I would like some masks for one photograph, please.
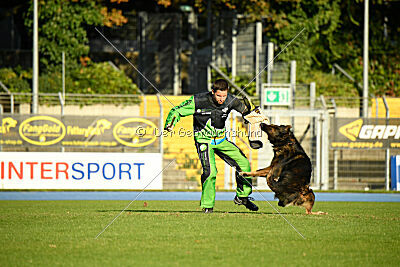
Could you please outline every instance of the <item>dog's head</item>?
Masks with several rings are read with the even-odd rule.
[[[269,142],[274,145],[278,145],[287,143],[292,137],[292,132],[290,131],[291,127],[290,125],[277,125],[261,123],[260,127],[263,131],[267,133]]]

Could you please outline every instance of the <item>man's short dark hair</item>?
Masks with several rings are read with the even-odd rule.
[[[229,89],[229,85],[227,81],[224,79],[218,79],[213,83],[212,87],[211,87],[214,92],[218,90],[225,91]]]

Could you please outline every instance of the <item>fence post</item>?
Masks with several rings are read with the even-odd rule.
[[[181,77],[180,68],[180,54],[181,52],[180,35],[177,34],[180,33],[182,27],[181,26],[181,18],[180,16],[176,16],[177,20],[178,20],[175,26],[174,42],[175,42],[174,50],[174,54],[173,75],[173,95],[180,95],[182,92],[181,82],[180,75]],[[193,61],[192,63],[193,58],[191,58],[191,63],[189,64],[193,65]]]
[[[232,68],[231,70],[232,80],[235,81],[236,73],[237,75],[237,70],[236,66],[237,62],[236,58],[237,56],[237,32],[238,20],[236,14],[237,13],[235,13],[232,20],[232,61]]]
[[[274,43],[270,42],[268,42],[267,59],[267,65],[268,63],[267,72],[267,83],[270,84],[272,83],[271,70],[273,69],[274,47]]]
[[[329,188],[329,114],[327,110],[324,110],[321,117],[322,122],[321,123],[322,128],[321,145],[322,143],[321,150],[321,170],[322,190],[328,190]]]
[[[61,116],[64,116],[64,108],[65,98],[64,100],[63,96],[61,92],[58,93],[61,109]]]
[[[339,150],[335,149],[333,151],[333,189],[336,190],[338,189],[338,151]],[[336,103],[334,99],[331,99],[334,109],[334,115],[335,124],[334,128],[336,129],[336,120],[337,108]]]
[[[260,94],[260,74],[259,76],[260,68],[260,56],[262,48],[262,22],[258,21],[257,23],[256,21],[256,32],[255,55],[255,64],[256,84],[256,95],[259,94]]]
[[[163,157],[163,106],[160,98],[160,94],[156,94],[160,110],[160,114],[159,125],[161,129],[158,130],[161,131],[159,143],[160,148],[160,152]]]
[[[336,148],[333,152],[333,156],[334,172],[334,178],[333,176],[334,184],[334,188],[332,189],[337,190],[338,188],[338,151]]]
[[[317,189],[321,189],[321,126],[321,122],[317,116],[316,118],[316,156],[315,158],[316,162],[315,181]]]
[[[11,114],[14,114],[14,95],[12,92],[10,95],[10,100],[11,112],[10,110]]]
[[[295,109],[295,100],[296,82],[296,61],[294,60],[293,59],[290,63],[290,83],[292,98],[292,102],[290,107],[291,109]],[[293,129],[294,130],[295,121],[294,117],[292,117],[291,122]]]
[[[62,51],[62,93],[64,101],[65,101],[65,53],[66,52]]]
[[[32,88],[32,97],[31,110],[31,114],[38,114],[39,98],[39,57],[38,34],[38,2],[39,1],[35,0],[33,2],[33,64],[32,62],[33,67]]]
[[[207,66],[207,86],[208,84],[207,90],[210,91],[211,91],[211,85],[212,87],[211,79],[212,81],[211,67],[209,63]]]
[[[386,165],[385,172],[385,187],[388,192],[390,189],[389,185],[390,181],[390,149],[388,148],[386,149],[385,158]],[[389,107],[387,103],[386,98],[385,96],[382,96],[383,101],[386,111],[386,125],[388,125],[389,121],[390,114],[389,113]]]
[[[61,109],[61,116],[64,116],[64,108],[65,98],[64,100],[63,96],[61,92],[58,93]],[[61,148],[61,152],[65,152],[65,149],[62,145]]]
[[[310,109],[314,109],[315,105],[316,95],[316,84],[315,82],[311,82],[310,85]]]
[[[309,94],[310,94],[310,100],[309,107],[310,105],[310,110],[314,110],[315,106],[316,96],[316,83],[311,81],[309,89],[310,90]],[[310,118],[310,122],[311,138],[311,143],[314,144],[315,144],[317,138],[316,133],[316,124],[318,123],[317,119],[318,118],[314,116]],[[318,155],[317,151],[312,149],[310,150],[312,158],[316,158],[316,155]],[[314,176],[315,178],[315,173]]]

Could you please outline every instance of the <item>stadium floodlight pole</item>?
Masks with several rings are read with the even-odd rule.
[[[167,166],[162,169],[148,184],[144,187],[140,193],[136,195],[136,196],[121,212],[116,216],[114,218],[103,230],[96,235],[95,239],[97,239],[112,223],[128,208],[133,202],[139,198],[139,197],[150,184],[166,169],[171,165],[171,163],[175,162],[177,160],[175,159],[173,160],[167,164]]]
[[[65,53],[66,52],[62,51],[62,92],[63,100],[65,103]]]
[[[38,113],[38,94],[39,78],[38,80],[39,69],[38,56],[39,58],[38,47],[38,0],[34,0],[33,3],[33,67],[32,88],[32,96],[31,113],[36,114]]]
[[[111,45],[126,61],[150,84],[153,88],[169,102],[172,106],[173,107],[175,106],[166,96],[162,94],[150,80],[148,80],[146,76],[137,68],[134,65],[131,61],[127,59],[125,55],[107,38],[105,37],[103,33],[101,33],[95,26],[95,30]]]
[[[245,179],[244,178],[242,179],[246,182],[259,193],[262,198],[269,204],[271,208],[277,212],[294,230],[304,239],[306,239],[304,235],[291,223],[287,220],[287,218],[280,213],[278,209],[277,209],[263,196],[260,191]],[[238,173],[239,173],[236,169],[234,170]]]
[[[368,78],[369,56],[368,49],[369,45],[369,0],[364,0],[364,34],[363,55],[363,93],[362,108],[363,114],[361,115],[365,118],[369,117],[368,116],[368,96],[369,92],[368,83]]]

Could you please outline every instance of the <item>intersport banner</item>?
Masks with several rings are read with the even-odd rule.
[[[162,189],[162,155],[159,153],[83,153],[67,152],[63,153],[55,152],[4,152],[0,154],[0,183],[1,189],[114,189],[135,189],[140,190],[145,189]]]
[[[334,149],[388,149],[400,148],[400,119],[368,118],[332,118],[331,137],[331,147]]]

